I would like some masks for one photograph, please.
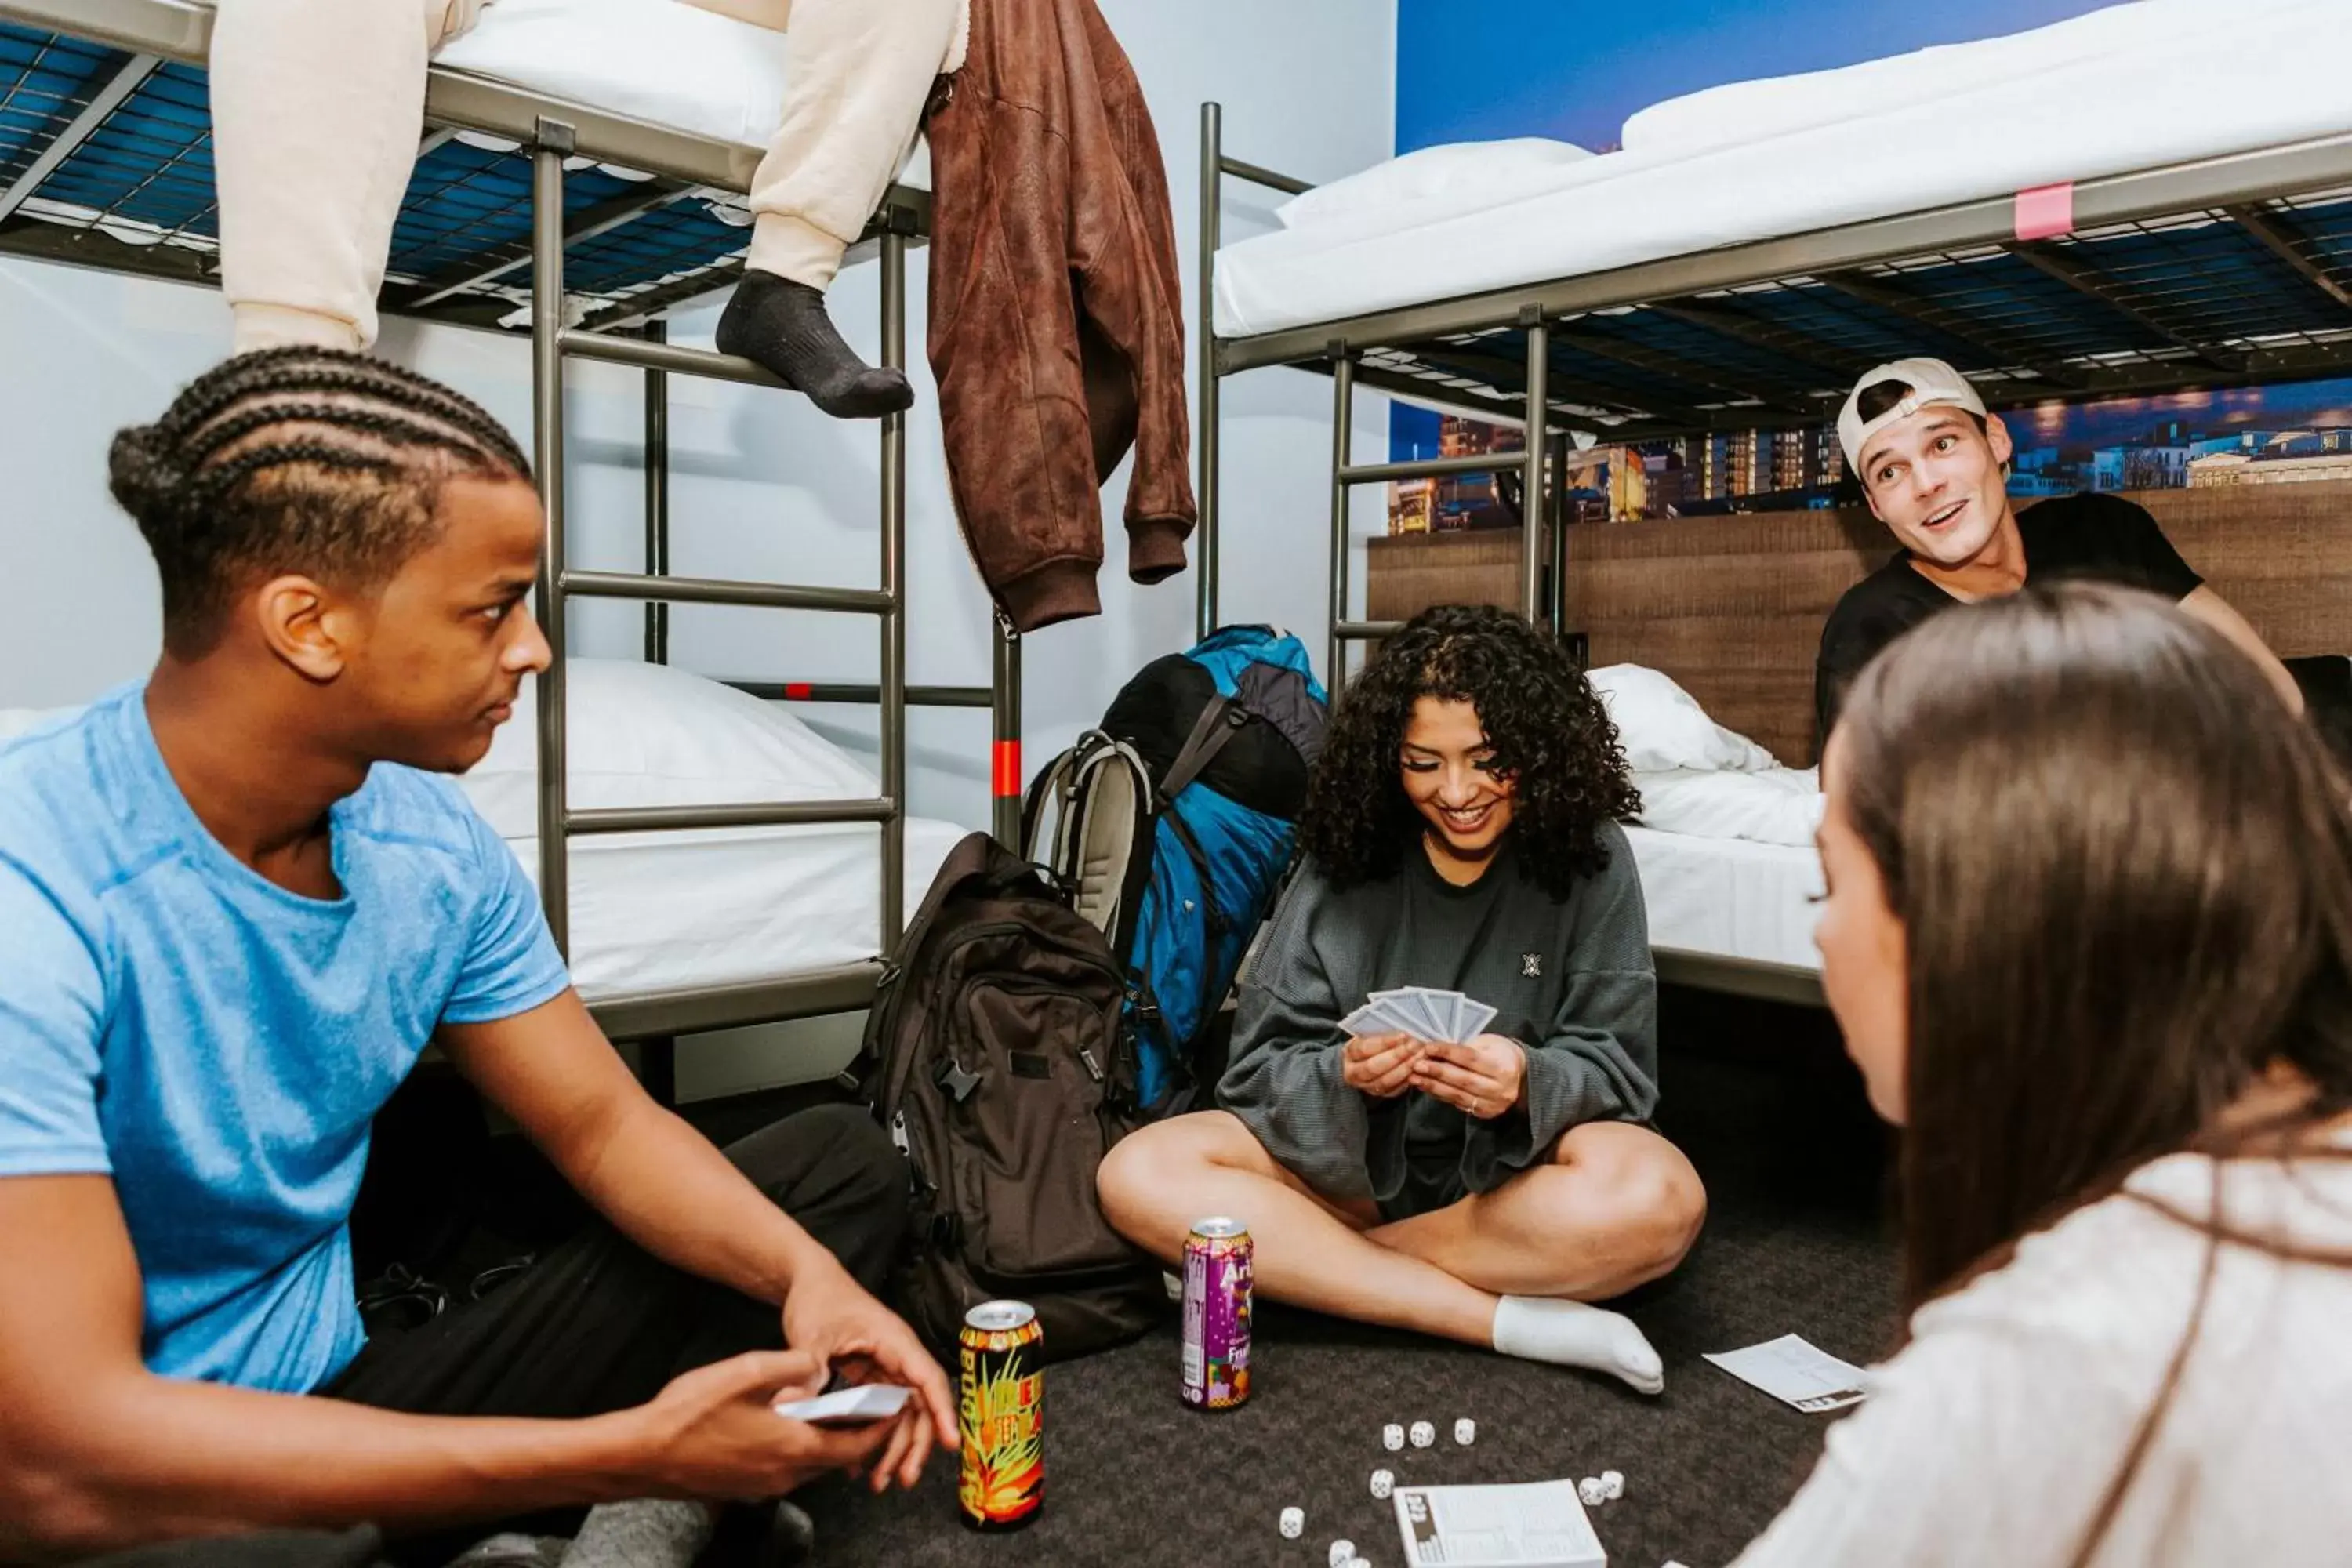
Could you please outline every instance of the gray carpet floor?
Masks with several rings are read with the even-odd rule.
[[[1711,1567],[1728,1562],[1782,1507],[1813,1464],[1831,1419],[1790,1410],[1700,1359],[1790,1332],[1857,1363],[1882,1354],[1895,1331],[1895,1258],[1885,1206],[1886,1145],[1824,1014],[1669,990],[1662,1001],[1663,1129],[1689,1152],[1709,1188],[1710,1216],[1698,1247],[1675,1275],[1622,1302],[1665,1358],[1666,1393],[1647,1400],[1604,1378],[1268,1307],[1258,1316],[1252,1401],[1236,1412],[1200,1415],[1181,1405],[1172,1321],[1135,1343],[1047,1371],[1047,1507],[1032,1528],[1003,1536],[975,1536],[958,1523],[952,1465],[936,1461],[915,1493],[875,1499],[838,1483],[804,1491],[823,1566],[1225,1564],[1325,1568],[1328,1542],[1345,1536],[1378,1568],[1404,1561],[1391,1510],[1369,1496],[1370,1472],[1385,1467],[1407,1482],[1502,1482],[1624,1472],[1626,1495],[1591,1514],[1613,1568]],[[394,1103],[415,1124],[380,1137],[376,1207],[362,1196],[362,1255],[433,1259],[436,1277],[460,1280],[521,1245],[543,1247],[581,1217],[576,1201],[517,1139],[498,1139],[488,1178],[448,1158],[434,1118],[479,1119],[461,1086],[446,1085]],[[688,1107],[688,1116],[722,1143],[823,1096],[810,1089]],[[1435,1448],[1390,1456],[1379,1443],[1381,1425],[1419,1419],[1439,1426]],[[748,1540],[732,1531],[705,1557],[711,1568],[757,1568]],[[1295,1504],[1308,1517],[1302,1541],[1281,1541],[1277,1514]],[[1462,1415],[1477,1421],[1475,1445],[1458,1449],[1449,1435]]]
[[[1173,1323],[1129,1346],[1048,1370],[1046,1508],[1026,1531],[979,1537],[957,1524],[952,1467],[937,1463],[916,1493],[876,1499],[838,1485],[803,1497],[819,1529],[821,1564],[1235,1564],[1323,1568],[1329,1542],[1344,1536],[1380,1568],[1404,1561],[1391,1508],[1370,1498],[1367,1479],[1379,1467],[1412,1482],[1503,1482],[1624,1472],[1625,1496],[1591,1512],[1613,1568],[1654,1568],[1672,1558],[1696,1568],[1727,1563],[1786,1502],[1815,1460],[1830,1417],[1799,1414],[1709,1365],[1700,1356],[1795,1332],[1832,1353],[1864,1363],[1885,1351],[1895,1329],[1894,1257],[1882,1211],[1884,1145],[1820,1017],[1685,995],[1668,1001],[1665,1129],[1691,1152],[1710,1189],[1711,1215],[1700,1245],[1677,1275],[1623,1303],[1666,1360],[1667,1392],[1647,1400],[1606,1379],[1270,1308],[1258,1320],[1252,1401],[1233,1413],[1197,1414],[1180,1404]],[[1379,1441],[1381,1424],[1426,1418],[1440,1428],[1437,1447],[1390,1456]],[[1306,1510],[1306,1537],[1281,1541],[1277,1515],[1289,1504]],[[1450,1431],[1461,1415],[1477,1421],[1475,1446],[1456,1448]]]

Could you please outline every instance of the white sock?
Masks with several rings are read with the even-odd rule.
[[[1504,1354],[1558,1364],[1576,1366],[1613,1374],[1642,1394],[1655,1395],[1664,1390],[1662,1360],[1636,1324],[1619,1313],[1572,1300],[1506,1295],[1499,1298],[1492,1326],[1492,1348]]]

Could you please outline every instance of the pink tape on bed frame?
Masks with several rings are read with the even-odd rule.
[[[2044,239],[2067,234],[2074,228],[2073,181],[2017,191],[2013,203],[2013,237],[2020,241]]]

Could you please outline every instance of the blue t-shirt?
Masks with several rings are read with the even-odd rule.
[[[231,856],[200,823],[165,766],[145,713],[143,682],[113,692],[69,721],[32,732],[0,750],[0,1175],[110,1173],[144,1281],[143,1357],[154,1373],[284,1392],[311,1391],[346,1366],[362,1346],[347,1223],[367,1156],[372,1121],[441,1022],[478,1023],[517,1015],[562,994],[569,979],[521,868],[450,780],[385,763],[331,810],[332,864],[344,896],[326,902],[281,889]]]

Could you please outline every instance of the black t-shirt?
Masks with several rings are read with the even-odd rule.
[[[2116,496],[2084,493],[2045,500],[2016,514],[2031,582],[2078,577],[2146,589],[2178,602],[2198,588],[2203,580],[2182,560],[2147,510]],[[1820,738],[1826,740],[1848,685],[1878,652],[1906,631],[1940,611],[1963,603],[1915,571],[1906,550],[1844,594],[1824,625],[1816,668],[1816,706]]]

